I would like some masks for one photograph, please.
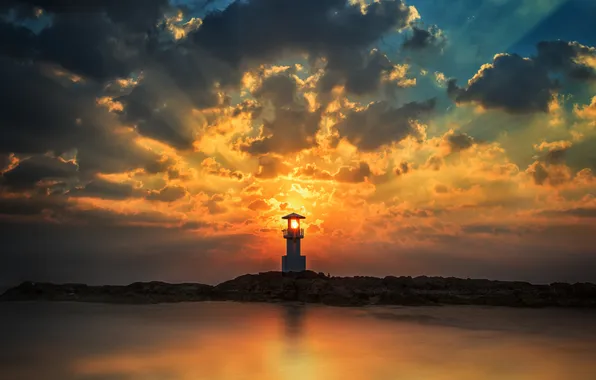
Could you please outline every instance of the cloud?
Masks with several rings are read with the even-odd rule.
[[[140,133],[149,137],[160,140],[179,149],[190,150],[195,142],[200,136],[200,127],[205,124],[205,116],[193,114],[193,110],[204,110],[228,105],[229,99],[221,93],[217,86],[230,86],[234,88],[240,84],[241,72],[228,67],[207,54],[196,49],[179,46],[166,46],[148,61],[141,81],[131,92],[114,99],[123,105],[123,110],[118,112],[123,122],[136,125]]]
[[[457,152],[464,151],[472,147],[476,143],[474,138],[470,136],[465,133],[454,133],[446,135],[445,139],[448,145],[450,152]]]
[[[542,151],[548,151],[539,159],[547,164],[561,164],[565,162],[566,152],[573,146],[572,142],[568,141],[557,141],[549,143],[543,141],[542,143],[535,145],[535,149]]]
[[[222,167],[213,157],[209,157],[202,161],[201,165],[206,173],[212,175],[239,180],[241,180],[244,178],[244,174],[241,172],[236,170],[232,170]]]
[[[574,110],[575,115],[581,119],[589,120],[596,124],[596,95],[591,100],[591,104],[582,106],[575,105]]]
[[[27,18],[36,18],[35,13],[36,8],[42,9],[52,15],[52,22],[37,35],[32,35],[19,28],[11,31],[20,37],[21,47],[15,56],[22,56],[25,51],[28,56],[39,60],[55,62],[67,70],[100,81],[104,81],[113,77],[126,77],[132,71],[140,67],[143,59],[147,57],[148,37],[147,32],[152,30],[169,7],[168,0],[149,0],[140,10],[135,1],[127,0],[118,2],[106,1],[98,1],[80,6],[60,1],[22,0],[24,1],[12,1],[12,7]]]
[[[432,99],[422,102],[414,102],[408,103],[398,108],[394,108],[385,102],[374,102],[362,110],[350,111],[343,120],[337,123],[335,127],[339,132],[341,137],[345,137],[351,143],[363,151],[372,151],[394,142],[399,142],[409,137],[416,139],[422,139],[424,135],[424,129],[416,122],[433,111],[436,102]]]
[[[572,79],[581,80],[596,80],[596,48],[586,46],[576,42],[570,42],[559,40],[557,41],[542,41],[537,44],[537,55],[534,60],[551,71],[562,72]]]
[[[344,166],[340,168],[334,177],[338,182],[357,183],[363,182],[371,176],[371,170],[369,166],[366,162],[360,162],[357,167],[350,167]]]
[[[140,31],[144,32],[156,23],[155,21],[169,8],[168,0],[147,0],[143,8],[139,9],[135,0],[124,0],[115,2],[111,1],[95,1],[91,3],[81,4],[74,4],[68,1],[24,0],[9,0],[6,7],[16,9],[22,17],[36,18],[36,7],[51,13],[60,15],[77,14],[95,14],[100,15],[104,12],[111,21],[132,31]]]
[[[596,79],[596,49],[574,42],[559,41],[542,41],[537,44],[537,55],[528,58],[524,58],[516,54],[510,54],[502,53],[495,56],[492,63],[486,64],[471,78],[466,86],[462,88],[458,87],[454,78],[448,82],[448,94],[459,104],[471,103],[478,104],[487,109],[502,109],[512,114],[543,113],[549,113],[549,105],[555,92],[561,88],[562,84],[553,78],[554,74],[561,73],[566,77],[578,81],[587,81]]]
[[[11,155],[7,154],[0,154],[0,173],[2,174],[10,169],[11,157],[12,159]]]
[[[396,168],[394,170],[395,174],[398,176],[404,175],[409,173],[414,169],[414,165],[411,163],[406,161],[402,161],[402,162],[398,164]]]
[[[445,185],[441,184],[437,184],[434,188],[434,191],[439,194],[445,194],[449,192],[449,188]]]
[[[277,177],[279,175],[287,175],[291,170],[289,166],[280,158],[275,156],[260,156],[259,159],[259,164],[258,171],[256,174],[257,178],[265,179],[269,179]]]
[[[484,234],[499,235],[518,234],[522,232],[508,226],[504,226],[484,224],[472,224],[468,225],[462,226],[462,231],[468,234]]]
[[[318,180],[333,180],[334,176],[329,171],[318,168],[316,164],[308,164],[303,167],[296,168],[294,175],[298,177],[304,176],[305,177],[309,177]]]
[[[95,197],[105,199],[122,200],[133,197],[139,197],[143,196],[143,192],[130,183],[122,183],[114,182],[103,179],[95,179],[81,187],[77,187],[69,191],[68,195],[76,197],[78,196],[85,197]]]
[[[543,185],[548,184],[552,186],[557,186],[569,182],[572,177],[571,169],[567,166],[562,164],[545,164],[539,161],[534,161],[525,172],[531,175],[536,185]]]
[[[303,167],[295,168],[294,175],[298,177],[308,177],[316,180],[329,181],[335,181],[345,183],[360,183],[372,177],[372,173],[369,164],[365,162],[360,162],[355,166],[342,166],[334,173],[321,169],[315,164],[308,164]]]
[[[43,154],[52,150],[57,156],[75,149],[77,153],[77,160],[80,172],[120,172],[147,165],[160,159],[159,157],[134,143],[135,131],[123,131],[116,133],[117,125],[111,115],[102,108],[96,106],[95,92],[98,88],[92,84],[61,83],[48,67],[31,63],[19,63],[0,55],[0,80],[3,84],[3,89],[0,93],[0,130],[3,137],[0,141],[0,153],[31,154]]]
[[[1,20],[0,21],[0,54],[19,59],[32,57],[35,52],[37,42],[36,39],[36,35],[28,28]]]
[[[249,209],[253,211],[266,211],[270,208],[269,204],[262,200],[263,199],[257,199],[259,200],[252,201],[248,206]]]
[[[209,214],[214,215],[222,214],[226,212],[227,212],[227,208],[224,206],[222,204],[225,199],[223,195],[219,194],[214,194],[209,200],[204,203],[207,208]]]
[[[21,160],[16,167],[4,173],[0,180],[0,188],[4,187],[13,190],[33,190],[36,186],[44,190],[48,187],[64,184],[66,182],[76,180],[78,176],[78,167],[75,162],[65,161],[59,158],[48,156],[41,156],[37,155],[30,158]]]
[[[147,199],[151,201],[169,202],[173,202],[186,196],[187,192],[185,188],[180,186],[167,186],[157,191],[152,191],[147,195]]]
[[[549,210],[540,212],[539,215],[550,217],[567,217],[590,218],[596,218],[596,208],[573,208],[575,209],[559,210]]]
[[[432,26],[427,29],[423,29],[413,25],[412,30],[412,34],[406,38],[402,45],[403,48],[409,50],[418,50],[431,48],[440,49],[444,47],[446,43],[446,37],[442,33],[442,31],[435,26]]]
[[[338,56],[326,66],[325,73],[318,83],[318,86],[321,93],[327,93],[337,86],[344,86],[347,93],[361,96],[373,93],[379,90],[383,82],[389,91],[391,85],[398,87],[407,84],[399,81],[405,74],[400,66],[396,66],[388,57],[377,49],[374,49],[369,52],[339,52],[343,57]]]
[[[212,13],[205,17],[202,27],[189,37],[194,43],[233,67],[239,67],[244,61],[270,61],[280,57],[282,52],[307,53],[313,57],[327,57],[330,66],[342,66],[340,57],[345,58],[347,52],[357,52],[378,40],[383,34],[405,26],[411,17],[411,10],[400,1],[383,0],[370,4],[364,14],[359,4],[350,4],[345,0],[320,1],[314,0],[306,0],[298,2],[289,0],[255,0],[248,2],[234,2],[222,12]],[[242,25],[243,31],[241,35],[236,32],[238,25]]]
[[[591,214],[595,186],[594,109],[587,98],[592,84],[593,49],[573,42],[543,42],[532,57],[500,54],[492,60],[475,48],[497,52],[510,45],[516,30],[504,37],[492,25],[470,20],[460,32],[447,24],[429,28],[413,21],[426,15],[400,1],[296,0],[260,0],[191,4],[161,0],[92,1],[81,5],[63,1],[13,0],[0,4],[0,215],[2,252],[12,252],[3,272],[17,278],[22,273],[67,279],[117,265],[118,275],[107,269],[96,277],[101,283],[114,278],[169,276],[173,280],[203,281],[205,275],[220,279],[255,268],[277,269],[274,243],[262,237],[280,226],[279,215],[295,211],[307,216],[310,234],[308,253],[313,268],[329,264],[333,273],[358,274],[391,270],[440,271],[468,274],[466,262],[474,261],[473,273],[504,274],[527,272],[546,279],[561,268],[553,265],[569,252],[591,252],[593,228],[585,226]],[[236,269],[199,275],[190,269],[205,249],[214,257],[228,257],[231,251],[250,255]],[[466,2],[439,8],[466,7],[465,14],[451,14],[460,28],[471,12],[487,16],[518,7],[513,1]],[[466,85],[447,84],[446,75],[470,76],[479,71]],[[40,243],[52,270],[35,267]],[[358,259],[359,252],[381,252],[372,264]],[[473,104],[479,107],[452,107],[443,86],[458,104]],[[515,255],[503,257],[503,236]],[[485,36],[480,47],[466,35]],[[330,258],[330,250],[343,252],[344,257]],[[547,209],[565,214],[545,218]],[[32,243],[25,238],[32,233],[41,238]],[[396,257],[394,266],[386,267],[388,256]],[[483,255],[470,257],[471,247]]]
[[[311,112],[304,110],[281,109],[276,109],[274,120],[263,120],[263,132],[260,137],[251,141],[247,144],[241,146],[242,150],[253,155],[260,155],[270,153],[280,153],[282,154],[293,153],[316,146],[316,142],[315,135],[318,130],[321,116],[321,111]]]
[[[264,79],[259,87],[253,91],[253,95],[258,99],[265,99],[271,101],[272,103],[277,109],[288,106],[292,106],[298,99],[298,89],[297,78],[291,74],[290,70],[287,70],[280,74],[270,76]]]
[[[458,88],[454,79],[448,82],[448,93],[458,104],[475,103],[487,109],[502,109],[508,112],[518,114],[541,112],[547,112],[556,85],[550,78],[547,70],[531,59],[523,58],[516,54],[497,54],[491,64],[484,65],[476,75],[471,79],[465,88]]]
[[[445,164],[444,158],[440,156],[436,155],[431,155],[427,160],[424,166],[425,168],[430,169],[436,171],[440,170]]]

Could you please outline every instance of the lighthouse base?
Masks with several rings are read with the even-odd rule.
[[[300,272],[306,270],[306,256],[296,255],[291,256],[281,256],[282,262],[282,272]]]

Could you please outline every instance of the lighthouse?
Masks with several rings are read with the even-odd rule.
[[[296,213],[292,213],[281,218],[288,221],[287,229],[283,229],[283,236],[286,241],[286,255],[282,257],[282,272],[298,272],[306,270],[306,257],[301,255],[300,244],[301,239],[304,238],[304,229],[300,227],[300,220],[306,218]]]

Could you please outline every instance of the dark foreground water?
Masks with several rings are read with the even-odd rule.
[[[65,380],[135,379],[148,380],[239,380],[243,379],[282,380],[299,379],[350,380],[354,379],[405,380],[479,380],[483,379],[596,380],[596,312],[576,310],[539,310],[469,307],[444,307],[402,308],[391,307],[357,308],[307,307],[266,304],[245,304],[221,302],[137,306],[70,303],[0,303],[0,379]]]

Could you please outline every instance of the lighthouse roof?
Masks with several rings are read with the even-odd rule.
[[[305,217],[300,215],[296,213],[292,213],[282,217],[282,219],[305,219]]]

